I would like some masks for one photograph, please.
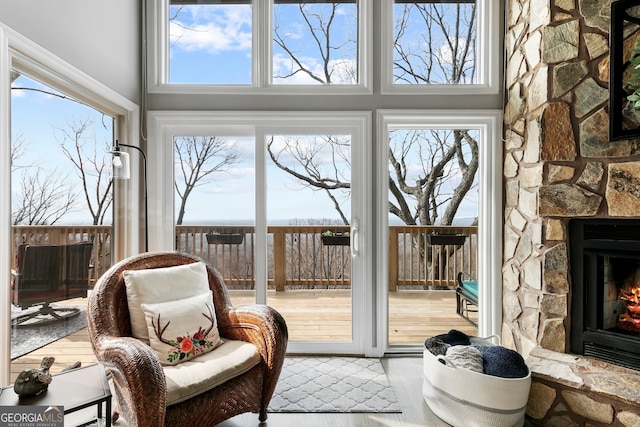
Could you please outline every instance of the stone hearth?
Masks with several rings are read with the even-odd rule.
[[[566,427],[583,425],[592,426],[640,426],[640,417],[637,412],[640,407],[640,372],[612,365],[592,359],[574,355],[547,350],[537,347],[530,352],[527,362],[535,379],[532,384],[527,411],[528,418],[540,421],[540,425],[561,426]]]
[[[640,214],[640,140],[608,141],[609,30],[610,2],[601,0],[508,0],[505,45],[507,51],[504,162],[505,212],[503,274],[503,343],[523,354],[532,368],[533,381],[528,410],[530,420],[541,425],[640,426],[640,373],[569,353],[570,300],[571,296],[567,225],[572,217],[617,217],[638,218]]]

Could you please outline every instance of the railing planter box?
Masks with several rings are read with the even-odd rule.
[[[428,234],[428,242],[433,245],[454,245],[458,246],[463,245],[466,239],[467,235],[445,234]]]
[[[238,245],[243,243],[244,238],[244,234],[206,234],[208,244],[233,244]]]
[[[344,246],[350,246],[350,236],[346,235],[334,235],[328,236],[323,234],[321,237],[323,245]]]

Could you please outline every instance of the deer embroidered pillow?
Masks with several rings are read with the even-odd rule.
[[[210,352],[222,343],[219,333],[213,303],[211,291],[203,294],[179,300],[153,304],[142,304],[141,307],[144,312],[148,331],[150,345],[157,353],[162,365],[174,365],[191,360],[200,355]]]
[[[196,263],[153,269],[129,270],[123,271],[132,330],[132,335],[136,338],[148,343],[149,339],[145,315],[141,307],[142,303],[152,304],[178,300],[210,292],[205,262],[194,262]]]

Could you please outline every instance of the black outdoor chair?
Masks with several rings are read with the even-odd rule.
[[[40,309],[19,315],[13,319],[14,325],[21,326],[41,325],[58,321],[76,316],[80,313],[80,309],[76,307],[53,306],[49,303],[81,297],[86,297],[89,286],[89,273],[93,242],[82,242],[73,244],[47,245],[36,245],[24,244],[17,247],[15,268],[12,272],[12,304],[26,310],[34,306],[41,305]]]

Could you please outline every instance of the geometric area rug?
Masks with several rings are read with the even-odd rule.
[[[47,345],[86,327],[87,327],[86,316],[86,308],[81,306],[79,314],[71,318],[40,326],[14,327],[11,328],[11,360],[15,359]]]
[[[307,412],[345,413],[349,412],[402,413],[401,408],[379,360],[372,358],[338,357],[286,357],[281,373],[268,409],[269,412],[287,412],[292,413]]]

